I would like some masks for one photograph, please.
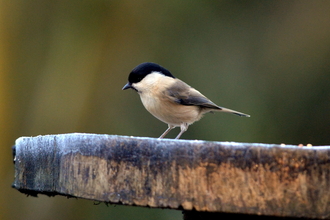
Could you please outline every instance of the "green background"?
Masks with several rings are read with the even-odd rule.
[[[222,141],[326,145],[330,143],[330,123],[330,0],[274,1],[182,1],[72,0],[68,1],[28,0],[0,1],[0,198],[0,219],[60,219],[64,220],[75,219],[181,219],[181,211],[119,206],[93,205],[92,201],[41,196],[37,198],[28,197],[11,188],[14,176],[14,168],[12,162],[11,147],[17,137],[76,132],[157,137],[168,127],[150,115],[144,108],[135,92],[121,90],[127,79],[129,72],[139,63],[148,61],[158,63],[170,70],[174,75],[199,90],[218,105],[250,114],[252,118],[243,118],[228,114],[209,114],[189,128],[182,138]],[[175,137],[180,129],[175,129],[169,134],[169,138]]]

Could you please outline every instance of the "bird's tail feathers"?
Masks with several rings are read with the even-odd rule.
[[[217,110],[221,112],[231,113],[239,116],[246,117],[250,117],[250,115],[240,112],[226,108],[221,107]]]

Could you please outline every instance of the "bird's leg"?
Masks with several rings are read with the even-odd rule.
[[[175,139],[179,139],[184,132],[187,131],[189,125],[186,123],[182,123],[180,126],[181,131],[180,132]]]
[[[163,138],[167,135],[169,131],[173,129],[175,126],[171,125],[168,125],[168,129],[157,139],[162,139]]]

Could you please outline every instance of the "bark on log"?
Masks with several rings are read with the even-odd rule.
[[[120,204],[203,211],[294,217],[317,218],[330,219],[330,146],[314,147],[304,147],[249,143],[221,142],[144,138],[110,135],[82,134],[73,134],[49,135],[33,137],[24,137],[17,139],[14,147],[15,175],[13,187],[20,191],[32,195],[43,194],[52,195],[62,195]]]

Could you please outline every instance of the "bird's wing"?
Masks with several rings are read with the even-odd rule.
[[[186,105],[191,105],[198,106],[206,108],[216,109],[221,110],[222,108],[218,106],[211,101],[199,92],[182,81],[178,79],[175,80],[177,81],[170,86],[169,86],[166,91],[165,90],[167,96],[173,101],[179,104]]]

